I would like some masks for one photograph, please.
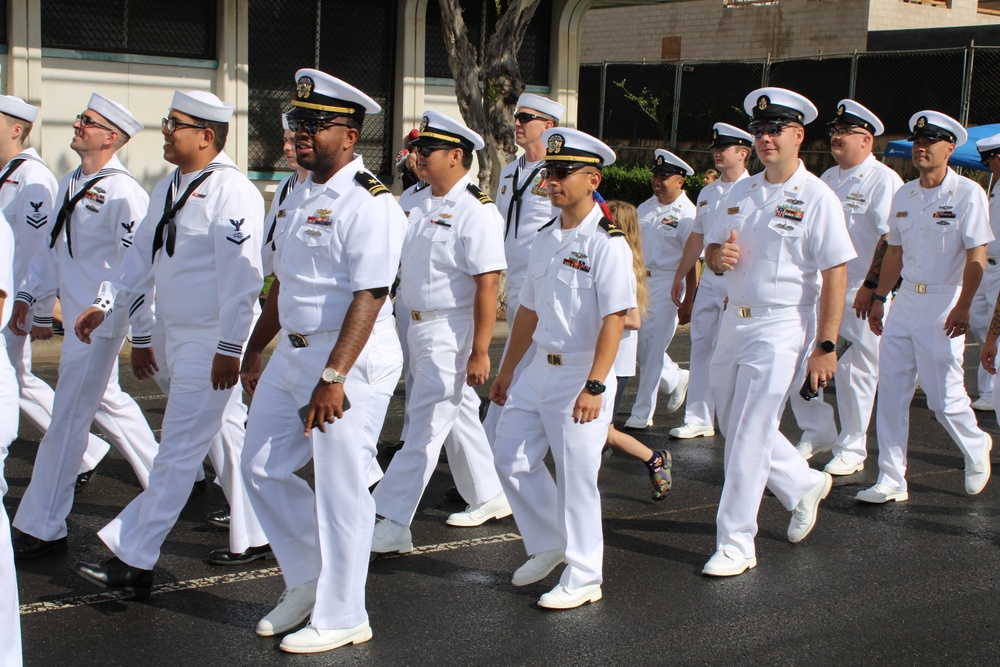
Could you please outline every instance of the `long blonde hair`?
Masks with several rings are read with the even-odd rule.
[[[619,200],[613,200],[606,202],[612,214],[615,225],[622,230],[633,254],[633,269],[637,283],[637,306],[641,317],[645,318],[648,309],[649,301],[647,279],[637,212],[636,207],[627,202]]]

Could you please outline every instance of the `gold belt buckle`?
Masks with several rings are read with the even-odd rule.
[[[422,321],[422,317],[420,312],[418,311],[411,311],[411,319],[414,321],[418,322]]]
[[[647,277],[651,277],[652,273],[651,274],[651,270],[646,270],[645,274],[646,274]]]
[[[308,347],[308,343],[307,339],[304,335],[296,333],[289,333],[288,338],[293,348],[303,348]]]
[[[917,293],[922,293],[920,294],[926,293],[927,289],[927,285],[925,284],[915,284],[914,287],[914,291]]]
[[[738,307],[738,316],[741,318],[747,318],[751,317],[751,311],[750,307]]]
[[[547,356],[547,360],[549,364],[554,365],[562,365],[562,358],[561,354],[549,353]]]

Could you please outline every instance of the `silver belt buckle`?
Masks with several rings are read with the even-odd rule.
[[[422,316],[420,311],[411,311],[411,319],[414,321],[418,322],[422,321]]]
[[[917,293],[923,294],[927,292],[927,285],[925,284],[915,284],[914,287],[914,291]]]
[[[741,318],[747,318],[751,317],[751,311],[750,307],[738,307],[738,316]]]
[[[554,353],[547,353],[547,362],[552,365],[562,365],[562,355]]]
[[[306,336],[296,333],[289,333],[288,338],[293,348],[303,348],[308,347],[308,342]]]

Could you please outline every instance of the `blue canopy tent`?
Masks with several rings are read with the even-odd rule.
[[[956,148],[949,161],[951,167],[961,167],[985,171],[990,171],[980,160],[979,154],[976,148],[976,141],[995,135],[1000,133],[1000,124],[990,124],[968,128],[968,142]],[[883,157],[895,157],[909,159],[912,155],[912,142],[905,140],[896,140],[888,143]]]

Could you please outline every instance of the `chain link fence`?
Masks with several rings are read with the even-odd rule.
[[[887,129],[876,141],[874,150],[880,155],[889,141],[909,136],[909,116],[922,109],[935,109],[952,116],[970,126],[1000,121],[1000,47],[970,47],[927,51],[854,53],[802,58],[720,61],[605,62],[580,66],[580,108],[577,127],[611,144],[623,164],[646,164],[657,147],[669,148],[699,172],[712,167],[711,151],[707,149],[715,121],[745,127],[749,120],[743,110],[744,97],[760,86],[779,86],[797,91],[811,100],[819,109],[819,119],[806,127],[806,138],[801,155],[808,168],[816,174],[833,165],[825,123],[834,116],[839,99],[854,98],[878,115]],[[894,165],[907,176],[916,177],[910,164]]]

